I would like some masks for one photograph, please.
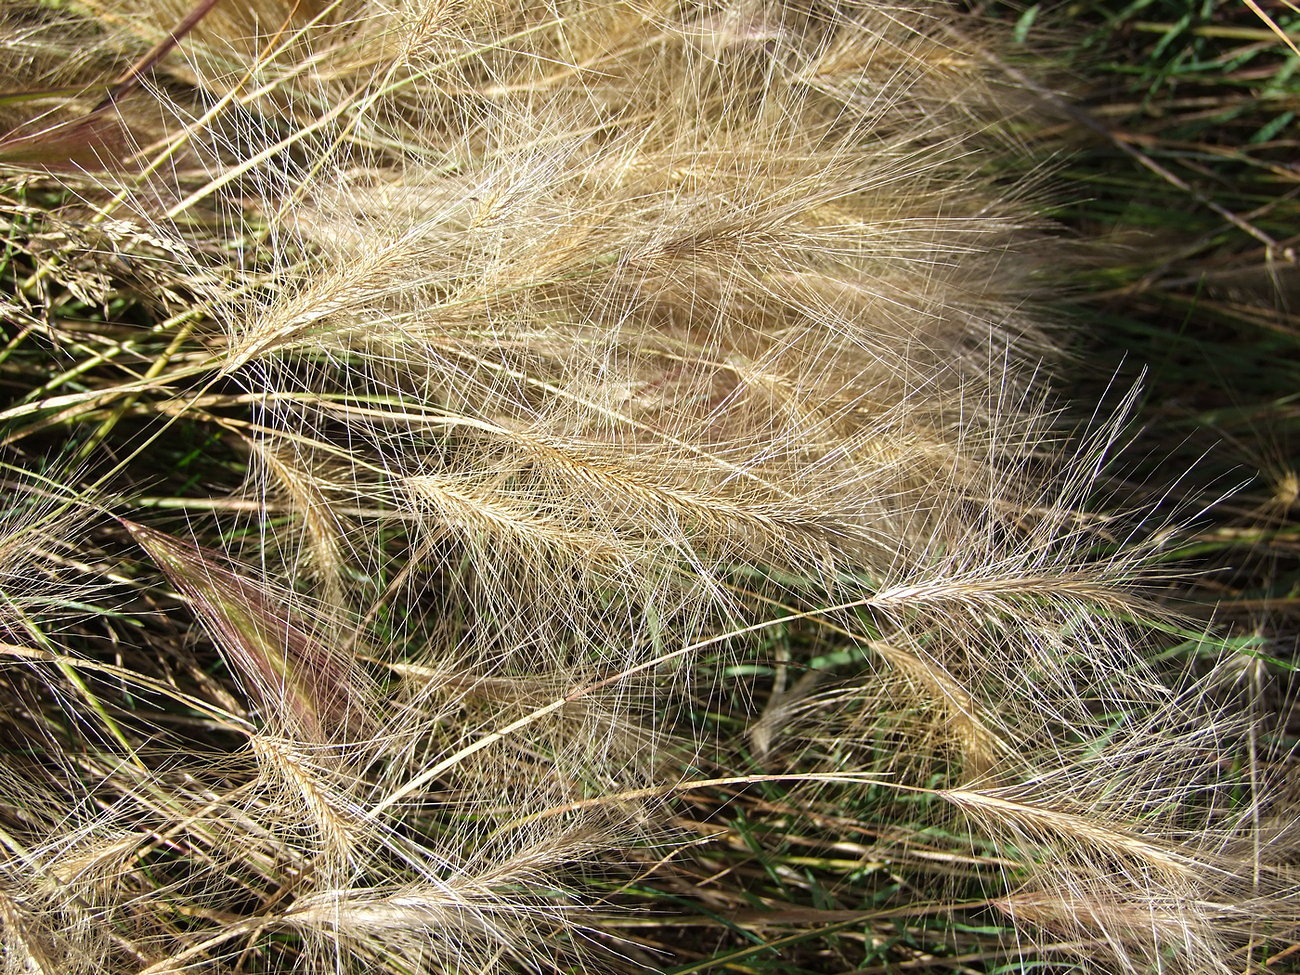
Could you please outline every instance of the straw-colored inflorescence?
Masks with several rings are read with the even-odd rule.
[[[1247,729],[1215,702],[1213,675],[1189,690],[1157,665],[1163,618],[1143,574],[1149,529],[1084,510],[1122,419],[1069,442],[1051,404],[1050,374],[1062,351],[1034,305],[1060,249],[1034,211],[1017,127],[1039,107],[999,66],[995,36],[941,3],[638,0],[181,3],[23,1],[0,12],[0,72],[23,97],[0,98],[7,246],[23,273],[3,303],[8,353],[34,348],[49,364],[3,411],[7,501],[0,524],[0,723],[9,758],[0,774],[0,916],[6,972],[460,972],[666,969],[710,950],[622,926],[638,899],[742,933],[764,921],[719,907],[713,884],[754,882],[719,865],[716,850],[750,849],[760,832],[698,819],[684,798],[759,781],[789,790],[749,812],[804,822],[832,846],[873,830],[857,937],[815,963],[847,972],[900,916],[1003,918],[1009,941],[987,957],[1060,953],[1103,970],[1235,971],[1242,945],[1295,930],[1282,858],[1257,834],[1264,783],[1233,756]],[[81,302],[88,325],[52,321],[51,295]]]

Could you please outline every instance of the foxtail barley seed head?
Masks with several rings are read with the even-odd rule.
[[[1,414],[8,500],[0,511],[0,735],[0,915],[6,973],[630,971],[677,965],[676,935],[641,940],[625,909],[640,902],[740,932],[772,922],[721,905],[713,885],[756,883],[713,851],[761,849],[764,830],[726,813],[736,802],[817,833],[813,846],[861,858],[860,934],[829,967],[872,971],[865,945],[908,914],[1002,912],[1022,954],[1065,952],[1106,971],[1234,971],[1241,944],[1294,930],[1293,877],[1255,830],[1265,791],[1229,754],[1248,729],[1203,684],[1182,685],[1158,664],[1162,634],[1182,624],[1157,607],[1146,562],[1163,527],[1098,511],[1093,491],[1126,412],[1072,437],[1050,389],[1066,341],[1039,302],[1066,250],[1034,210],[1044,182],[1024,163],[1021,124],[1048,109],[1000,65],[993,33],[941,2],[345,0],[23,2],[0,12],[0,72],[23,97],[0,97],[6,245],[27,272],[5,306],[7,340],[37,343],[50,364]],[[56,320],[42,304],[55,292],[79,303],[90,323]]]

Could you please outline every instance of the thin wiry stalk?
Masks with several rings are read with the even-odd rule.
[[[1072,443],[1050,389],[1064,339],[1039,308],[1045,272],[1066,253],[1034,208],[1042,192],[1017,128],[1045,111],[1041,86],[1001,67],[993,35],[942,3],[434,2],[90,3],[72,10],[32,0],[2,14],[0,63],[21,87],[0,97],[6,275],[4,354],[36,374],[0,412],[15,500],[0,511],[0,736],[13,758],[0,777],[0,906],[7,972],[440,972],[650,970],[691,962],[700,946],[626,935],[618,917],[638,908],[706,915],[739,939],[758,939],[752,904],[812,913],[853,889],[855,939],[828,939],[817,970],[870,969],[886,918],[951,915],[955,930],[1002,910],[1013,955],[1063,952],[1111,970],[1227,971],[1250,929],[1235,918],[1261,904],[1279,915],[1265,937],[1288,937],[1286,846],[1261,839],[1262,782],[1235,762],[1248,733],[1213,672],[1200,681],[1160,666],[1163,634],[1184,623],[1161,608],[1149,560],[1166,525],[1088,509],[1131,402]],[[828,847],[874,830],[880,863],[794,853],[778,870],[764,841],[777,813]],[[856,879],[832,892],[815,878],[848,862]],[[697,840],[708,807],[713,841]]]

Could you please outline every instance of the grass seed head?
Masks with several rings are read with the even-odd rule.
[[[1131,403],[1070,446],[1050,389],[1063,334],[1040,313],[1043,273],[1065,251],[1035,212],[1035,176],[1011,186],[1041,90],[1000,58],[994,37],[944,3],[640,2],[324,2],[225,4],[111,0],[80,8],[26,2],[0,13],[0,63],[25,89],[0,96],[0,164],[22,180],[0,194],[15,322],[0,353],[39,375],[1,414],[6,469],[36,469],[48,454],[134,519],[88,537],[0,514],[0,734],[18,757],[0,777],[0,913],[9,971],[432,972],[663,968],[694,949],[642,940],[622,906],[690,907],[679,921],[745,932],[755,904],[815,903],[776,914],[868,926],[936,916],[913,892],[942,889],[949,914],[998,905],[1025,955],[1061,940],[1113,970],[1227,971],[1245,938],[1240,912],[1288,898],[1258,826],[1260,784],[1210,747],[1252,754],[1250,725],[1152,650],[1179,623],[1150,599],[1154,526],[1088,510]],[[817,963],[855,971],[878,957],[847,936]],[[115,596],[70,608],[68,577],[86,577]],[[854,883],[819,884],[849,862]],[[155,527],[179,509],[185,530]]]

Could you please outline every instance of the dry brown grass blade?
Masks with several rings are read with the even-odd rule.
[[[220,1],[216,0],[198,0],[194,5],[167,35],[115,80],[112,87],[102,102],[97,105],[93,112],[101,111],[116,102],[128,91],[139,84],[147,73],[151,70],[176,47]]]

